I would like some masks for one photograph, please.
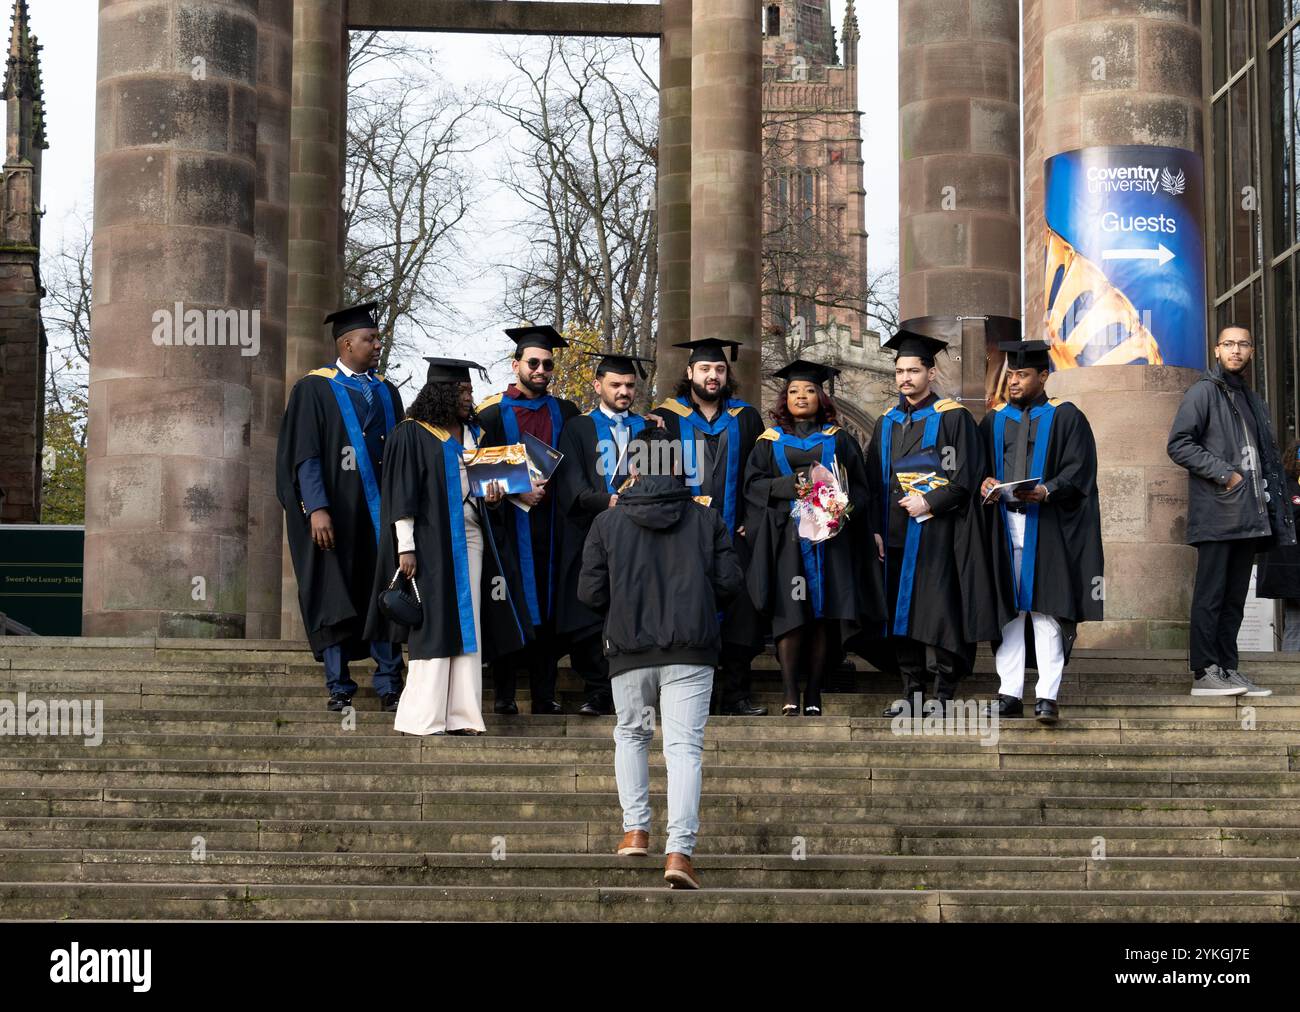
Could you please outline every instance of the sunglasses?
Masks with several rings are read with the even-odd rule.
[[[535,358],[523,360],[523,364],[530,370],[535,371],[539,369],[548,372],[554,371],[554,359],[548,359],[544,360]]]

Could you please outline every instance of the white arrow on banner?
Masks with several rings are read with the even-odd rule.
[[[1175,254],[1161,243],[1157,249],[1109,249],[1102,252],[1103,260],[1124,259],[1144,259],[1157,260],[1162,267],[1175,258]]]

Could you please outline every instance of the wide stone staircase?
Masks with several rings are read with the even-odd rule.
[[[711,718],[706,736],[701,838],[695,862],[706,889],[687,893],[664,888],[661,856],[630,860],[612,854],[622,831],[613,770],[612,718],[491,716],[486,737],[410,737],[394,733],[359,664],[354,718],[327,712],[320,670],[297,644],[279,642],[0,638],[0,700],[103,700],[104,728],[99,746],[68,736],[0,734],[0,919],[418,919],[460,921],[1300,921],[1300,665],[1283,654],[1248,655],[1244,667],[1276,693],[1265,699],[1191,698],[1183,657],[1175,652],[1077,651],[1061,693],[1064,720],[1052,729],[1028,720],[1003,721],[996,732],[902,734],[878,713],[897,692],[893,678],[861,670],[841,692],[826,695],[824,718]],[[665,777],[661,755],[652,751],[653,852],[662,851]],[[765,656],[755,663],[757,698],[777,713],[780,701],[778,674]],[[985,653],[966,689],[971,695],[992,695],[991,659]],[[566,670],[560,678],[568,710],[578,708],[578,681]],[[900,730],[937,732],[933,722]]]

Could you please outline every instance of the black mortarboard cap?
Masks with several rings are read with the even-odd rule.
[[[333,323],[333,336],[336,340],[352,330],[363,329],[377,329],[378,325],[375,315],[375,311],[379,304],[373,301],[339,310],[326,316],[323,322],[328,324]]]
[[[1006,364],[1008,369],[1050,369],[1050,346],[1047,341],[1037,340],[1029,341],[1000,341],[997,347],[1006,353]]]
[[[647,376],[646,366],[652,364],[654,360],[635,356],[598,352],[581,352],[582,355],[599,359],[596,365],[595,374],[598,377],[607,373],[628,374],[634,373],[643,379]]]
[[[428,367],[426,383],[464,382],[471,380],[470,370],[476,370],[485,381],[489,378],[486,369],[478,363],[472,361],[447,358],[425,357]]]
[[[798,359],[778,371],[773,375],[787,381],[798,380],[810,381],[819,385],[831,380],[842,371],[838,368],[805,360]]]
[[[948,345],[947,341],[906,330],[900,330],[883,346],[896,352],[896,358],[907,357],[918,357],[925,361],[932,362],[939,353],[947,349]]]
[[[534,347],[550,350],[567,347],[568,343],[554,327],[547,325],[535,326],[531,324],[513,328],[506,328],[505,333],[516,343],[517,353],[521,352],[527,348]]]
[[[724,362],[728,359],[725,353],[729,348],[731,361],[735,361],[738,356],[738,351],[743,342],[725,339],[706,338],[676,343],[674,347],[689,349],[691,353],[687,364],[694,364],[698,362]]]

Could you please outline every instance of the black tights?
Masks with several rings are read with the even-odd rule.
[[[807,671],[807,682],[804,694],[804,706],[822,707],[821,686],[828,664],[838,657],[840,633],[838,620],[814,620],[787,633],[776,640],[776,650],[781,669],[785,704],[798,706],[799,701],[798,678],[801,669]]]

